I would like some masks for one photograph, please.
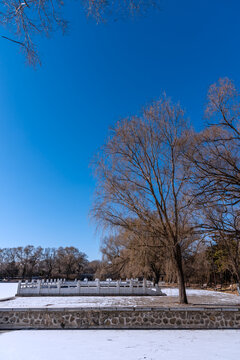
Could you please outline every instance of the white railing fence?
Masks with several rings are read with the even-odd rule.
[[[85,295],[151,295],[163,295],[160,288],[156,285],[155,285],[150,281],[145,280],[141,281],[134,279],[130,279],[114,281],[111,280],[101,281],[97,279],[93,281],[84,280],[84,281],[77,280],[73,281],[67,281],[60,279],[56,279],[52,280],[37,280],[29,282],[27,281],[23,282],[19,281],[17,292],[17,296],[36,296],[47,295],[51,296],[62,295],[76,295],[80,296]]]

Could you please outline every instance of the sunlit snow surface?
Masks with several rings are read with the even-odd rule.
[[[151,296],[103,296],[99,297],[89,296],[86,297],[82,296],[69,296],[65,297],[61,296],[57,297],[52,296],[34,297],[18,297],[12,300],[4,301],[0,301],[0,308],[20,308],[27,307],[25,308],[47,307],[47,308],[54,307],[105,307],[112,306],[116,307],[131,306],[159,306],[170,305],[174,303],[177,303],[178,289],[172,288],[163,288],[163,292],[167,294],[167,297]],[[224,293],[212,291],[188,289],[187,293],[190,303],[201,304],[238,305],[240,305],[240,296]],[[0,299],[15,295],[17,288],[17,284],[12,284],[0,283]]]
[[[123,360],[159,360],[163,359],[170,360],[237,360],[240,355],[240,330],[130,330],[39,330],[24,331],[0,332],[0,360]],[[162,305],[168,298],[177,301],[178,289],[163,289],[169,297],[43,297],[17,298],[13,300],[0,302],[0,308],[25,307],[88,307],[149,305],[154,306]],[[205,303],[213,301],[223,304],[239,304],[240,297],[224,293],[189,289],[187,292],[190,299],[198,298],[205,299]],[[0,283],[0,299],[16,295],[17,284],[12,284]]]
[[[240,354],[240,331],[236,330],[138,330],[51,330],[47,331],[43,330],[39,331],[14,331],[0,334],[0,359],[5,360],[123,360],[159,360],[163,359],[170,360],[235,360],[239,358]]]
[[[0,283],[0,299],[16,296],[15,295],[17,291],[17,288],[18,284],[16,283]]]

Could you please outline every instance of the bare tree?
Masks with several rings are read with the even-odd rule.
[[[9,248],[0,249],[0,277],[12,277],[31,278],[34,276],[38,276],[50,278],[59,276],[70,278],[80,277],[80,275],[88,265],[87,257],[85,253],[74,247],[69,247],[54,249],[56,248],[47,248],[43,249],[40,247],[36,247],[29,245],[25,247]],[[91,266],[94,272],[97,270],[98,263],[96,260],[95,264],[93,261]]]
[[[101,251],[103,255],[102,274],[108,274],[108,277],[118,278],[125,277],[143,277],[153,279],[155,283],[158,283],[161,275],[165,272],[165,254],[158,238],[152,238],[149,234],[143,233],[138,235],[125,229],[120,229],[118,233],[105,238],[101,247]]]
[[[28,62],[33,65],[40,62],[39,58],[33,38],[37,34],[43,34],[48,35],[57,28],[61,29],[63,33],[66,31],[67,21],[62,17],[61,12],[64,2],[61,0],[2,0],[0,6],[0,23],[8,28],[7,29],[15,33],[14,37],[6,35],[1,37],[9,40],[18,45],[25,52]],[[112,1],[102,0],[81,0],[82,6],[87,15],[93,17],[97,22],[104,21],[110,17],[120,17],[137,13],[144,13],[153,6],[157,6],[159,0],[116,0]]]
[[[201,287],[205,284],[211,284],[212,268],[212,262],[209,256],[209,251],[210,247],[202,241],[198,247],[192,251],[189,251],[188,254],[185,254],[184,263],[186,278],[187,282],[193,284],[199,284]]]
[[[209,120],[208,126],[201,132],[197,134],[192,134],[192,143],[186,155],[193,165],[192,177],[192,181],[194,185],[194,196],[196,204],[201,208],[202,218],[202,227],[209,235],[214,243],[220,243],[227,255],[224,259],[225,263],[229,270],[233,272],[239,281],[239,250],[240,188],[240,100],[239,93],[232,82],[227,78],[223,78],[211,86],[208,92],[208,101],[206,109],[206,114]]]
[[[209,119],[209,126],[201,132],[196,134],[192,133],[192,146],[187,154],[194,166],[192,176],[195,186],[195,194],[200,204],[210,203],[214,204],[226,204],[233,205],[240,202],[240,99],[239,94],[234,85],[228,78],[220,79],[218,83],[211,86],[208,93],[208,102],[206,110],[206,114]]]
[[[221,205],[210,207],[207,212],[205,216],[206,221],[204,226],[209,235],[212,240],[212,242],[217,248],[221,252],[221,256],[219,256],[219,263],[221,266],[221,270],[229,270],[234,276],[240,284],[240,213],[239,209],[234,206],[224,206],[222,203]]]
[[[29,277],[31,278],[33,274],[34,268],[37,264],[38,265],[41,259],[42,255],[42,250],[44,250],[40,247],[35,248],[34,246],[30,245],[29,245],[25,247],[19,247],[15,249],[16,251],[16,257],[19,264],[19,274],[23,277],[21,278]]]
[[[99,260],[93,260],[89,262],[84,266],[84,272],[88,273],[86,274],[94,275],[96,274],[101,266],[101,261]]]
[[[187,190],[189,186],[189,168],[183,160],[182,155],[188,142],[187,132],[188,128],[180,106],[172,104],[170,100],[164,97],[146,109],[141,117],[134,117],[120,121],[113,130],[110,138],[95,161],[95,166],[97,181],[96,201],[93,207],[93,215],[100,224],[110,227],[122,227],[134,233],[149,232],[152,237],[158,237],[165,249],[165,254],[171,258],[177,272],[179,288],[179,299],[181,303],[187,303],[182,260],[182,251],[193,241],[192,232],[194,231],[193,212]]]
[[[55,269],[57,254],[57,250],[54,248],[47,248],[43,250],[43,263],[41,264],[42,266],[43,273],[46,274],[47,278],[51,278]]]
[[[68,247],[64,247],[66,248],[61,247],[57,249],[57,254],[56,265],[58,269],[59,274],[65,275],[67,279],[79,276],[87,262],[87,258],[86,254],[81,252],[76,248],[72,246]]]
[[[17,260],[16,255],[16,248],[4,248],[2,252],[4,264],[4,268],[2,269],[6,277],[10,277],[12,278],[18,274]]]

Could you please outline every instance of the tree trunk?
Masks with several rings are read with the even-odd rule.
[[[160,279],[161,272],[158,267],[155,267],[155,264],[151,264],[151,269],[153,273],[154,281],[154,285],[159,283]]]
[[[188,300],[187,300],[185,284],[184,277],[182,262],[182,258],[181,249],[179,244],[177,244],[176,247],[175,258],[176,262],[178,279],[179,295],[179,303],[182,304],[188,304]]]

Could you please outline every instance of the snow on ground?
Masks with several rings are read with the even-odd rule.
[[[16,283],[0,283],[0,300],[4,298],[6,298],[10,297],[15,296],[16,292],[17,292],[17,288],[18,284]]]
[[[0,308],[22,308],[24,307],[29,308],[44,307],[48,308],[61,307],[96,307],[141,306],[170,306],[177,303],[178,289],[166,289],[163,290],[168,296],[112,296],[65,296],[53,297],[55,296],[31,297],[18,297],[12,300],[6,301],[2,301],[0,304]],[[228,294],[219,292],[200,290],[188,289],[187,292],[189,298],[189,302],[195,304],[207,304],[230,305],[240,305],[240,297],[237,295]],[[2,285],[0,284],[0,290]]]
[[[154,305],[154,301],[158,300],[153,297],[140,296],[106,296],[102,297],[98,296],[96,297],[92,296],[80,297],[76,296],[58,297],[51,297],[46,296],[42,297],[20,297],[13,300],[0,303],[0,308],[28,308],[45,307],[50,308],[63,307],[110,307],[133,306],[140,305],[138,306],[150,305]]]
[[[226,293],[215,291],[202,290],[194,289],[187,289],[187,295],[189,296],[193,295],[204,296],[217,296],[215,297],[224,296],[222,297],[226,296],[231,295],[229,296],[234,296],[234,295]],[[162,292],[169,296],[178,296],[179,292],[180,291],[176,288],[162,288]]]
[[[174,288],[163,288],[163,292],[167,294],[167,297],[151,296],[104,296],[100,297],[88,296],[87,297],[81,296],[62,296],[56,297],[52,296],[34,297],[18,297],[12,300],[4,301],[0,301],[0,308],[21,308],[25,307],[29,308],[34,307],[85,307],[132,306],[162,306],[166,305],[169,306],[175,303],[177,303],[178,289]],[[195,304],[208,304],[231,305],[240,305],[240,296],[220,292],[203,290],[187,289],[187,294],[189,298],[189,302]],[[17,283],[0,283],[0,300],[5,298],[15,296],[17,289]]]
[[[199,296],[197,297],[205,298],[210,300],[210,298],[217,303],[223,303],[221,304],[232,302],[232,304],[240,304],[240,297],[237,295],[226,293],[215,291],[202,290],[192,289],[187,289],[187,296],[189,297],[193,296],[194,297]],[[176,288],[167,288],[161,290],[168,296],[178,296],[179,292],[180,291]]]
[[[201,331],[197,330],[54,330],[30,331],[26,330],[24,331],[15,331],[4,333],[0,333],[0,359],[7,360],[93,360],[118,360],[122,359],[133,360],[159,360],[163,359],[172,360],[200,360],[204,359],[211,360],[235,360],[239,358],[240,352],[240,330],[205,330]]]

